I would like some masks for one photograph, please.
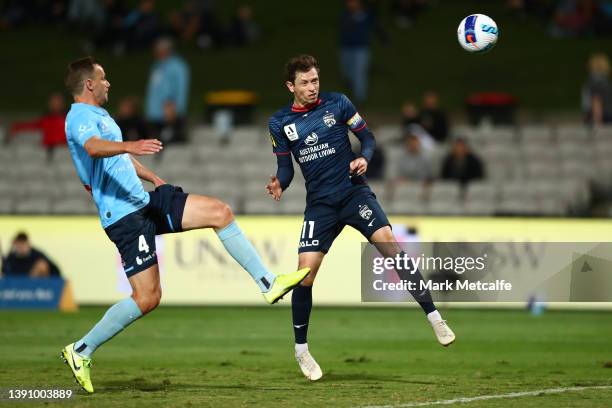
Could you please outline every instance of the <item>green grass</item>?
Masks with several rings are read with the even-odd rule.
[[[163,307],[126,330],[96,353],[92,373],[96,394],[90,395],[79,394],[69,402],[56,403],[60,406],[98,407],[107,406],[146,407],[323,406],[341,407],[408,403],[582,385],[612,385],[612,341],[612,318],[609,312],[569,312],[551,311],[540,317],[533,317],[523,311],[475,310],[449,310],[444,313],[458,336],[457,343],[446,349],[439,346],[420,311],[395,308],[314,308],[311,324],[310,348],[324,370],[324,379],[314,384],[305,380],[294,361],[289,307],[229,308],[222,307],[182,308]],[[46,312],[0,312],[0,388],[76,388],[71,376],[59,358],[59,349],[87,331],[104,312],[104,308],[84,308],[77,315]],[[546,406],[605,407],[612,399],[612,389],[605,389],[498,400],[471,402],[470,407],[498,406],[535,407]]]

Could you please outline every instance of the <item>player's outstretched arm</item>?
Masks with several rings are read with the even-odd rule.
[[[156,139],[144,139],[136,141],[118,142],[104,140],[98,137],[92,137],[83,145],[90,157],[96,158],[109,157],[121,154],[128,153],[134,155],[150,155],[160,152],[163,148],[162,143]]]
[[[153,172],[153,171],[142,164],[132,156],[130,155],[131,160],[134,165],[137,174],[140,179],[151,182],[155,187],[162,185],[167,183]]]

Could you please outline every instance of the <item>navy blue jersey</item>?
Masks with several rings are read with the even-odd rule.
[[[277,155],[292,155],[299,165],[306,182],[307,201],[312,202],[316,199],[347,190],[355,184],[366,184],[363,177],[350,177],[349,163],[357,156],[352,152],[348,134],[350,128],[354,133],[366,128],[366,124],[347,97],[339,93],[321,93],[318,101],[307,108],[295,108],[291,104],[275,113],[269,120],[269,129],[273,146],[273,152]]]

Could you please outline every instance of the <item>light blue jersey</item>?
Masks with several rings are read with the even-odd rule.
[[[105,109],[93,105],[82,103],[73,103],[66,119],[66,133],[69,149],[78,174],[86,189],[90,191],[97,206],[103,228],[108,227],[123,217],[142,208],[149,203],[149,194],[145,191],[128,154],[122,154],[110,157],[100,158],[91,158],[83,146],[92,137],[98,137],[105,140],[118,142],[122,141],[121,130]]]

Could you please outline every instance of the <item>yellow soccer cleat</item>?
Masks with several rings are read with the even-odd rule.
[[[270,304],[274,304],[286,294],[299,284],[308,274],[310,272],[310,268],[304,268],[294,272],[285,274],[277,275],[272,286],[268,291],[263,293],[265,300]]]
[[[61,356],[63,360],[70,368],[77,383],[88,393],[93,393],[94,389],[90,377],[90,370],[92,362],[92,358],[85,358],[80,356],[74,349],[74,343],[67,345],[62,351]]]

